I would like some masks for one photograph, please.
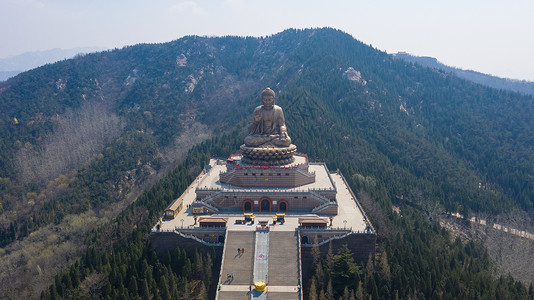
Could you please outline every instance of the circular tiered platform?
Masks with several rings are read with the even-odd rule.
[[[276,147],[272,146],[256,147],[248,147],[243,144],[240,148],[243,162],[250,165],[263,166],[273,166],[289,164],[294,161],[294,157],[293,157],[297,150],[296,146],[292,144],[287,147]]]

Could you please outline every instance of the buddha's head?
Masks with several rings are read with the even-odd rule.
[[[261,92],[262,103],[265,108],[269,109],[273,108],[273,107],[275,103],[275,93],[272,89],[268,88],[266,88]]]

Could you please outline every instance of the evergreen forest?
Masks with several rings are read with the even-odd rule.
[[[167,205],[182,193],[212,157],[224,158],[238,150],[262,89],[270,86],[277,94],[276,102],[284,109],[288,131],[299,152],[307,153],[311,160],[326,162],[330,170],[340,169],[369,216],[378,233],[375,263],[354,261],[350,247],[314,256],[311,279],[303,284],[304,299],[534,299],[533,274],[527,263],[513,271],[503,249],[500,255],[493,255],[495,240],[462,235],[442,223],[452,214],[461,213],[461,222],[470,228],[470,217],[482,218],[489,224],[498,223],[534,233],[534,97],[482,86],[442,71],[399,60],[332,28],[298,30],[290,29],[268,37],[209,37],[189,36],[165,44],[142,44],[78,57],[24,72],[0,85],[0,298],[85,299],[214,299],[221,256],[219,250],[189,251],[180,248],[159,257],[151,250],[149,233]],[[513,255],[513,263],[530,262],[533,257]]]

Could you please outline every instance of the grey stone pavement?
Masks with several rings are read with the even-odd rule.
[[[250,299],[251,295],[249,291],[253,281],[253,268],[255,233],[254,231],[229,231],[227,235],[222,266],[221,275],[219,279],[219,283],[220,289],[217,294],[217,299],[223,300],[224,299],[234,300],[245,299]],[[237,248],[245,248],[244,252],[238,253]]]
[[[338,215],[333,218],[333,227],[338,228],[350,228],[354,231],[364,231],[366,226],[363,213],[357,205],[354,198],[342,178],[340,174],[330,172],[330,176],[337,189]],[[177,228],[185,227],[186,228],[194,228],[194,217],[189,206],[196,198],[195,190],[200,182],[201,182],[208,176],[212,176],[215,171],[218,175],[219,170],[212,169],[206,173],[201,173],[187,189],[181,197],[183,200],[183,208],[173,220],[166,220],[162,222],[162,231],[173,231]],[[239,219],[243,219],[243,212],[237,211],[233,213],[217,214],[212,216],[221,217],[228,217],[227,229],[233,231],[252,231],[256,229],[255,225],[247,225],[235,224],[235,220]],[[318,216],[315,214],[292,213],[290,210],[286,215],[285,224],[281,225],[272,226],[270,231],[294,231],[298,226],[298,218],[308,216]],[[272,221],[271,217],[277,212],[261,213],[255,212],[256,220],[265,220]],[[211,160],[209,163],[215,165],[216,160]],[[156,232],[156,223],[153,229]]]
[[[227,237],[221,273],[222,275],[218,282],[223,285],[243,285],[247,286],[253,283],[253,269],[255,232],[251,231],[229,231]],[[237,248],[243,248],[245,249],[244,253],[238,254]],[[234,279],[228,279],[227,274],[234,275]]]
[[[298,266],[299,262],[298,253],[298,238],[295,231],[294,232],[284,231],[274,231],[270,233],[269,246],[269,255],[268,268],[269,280],[268,282],[269,286],[287,286],[296,287],[299,283],[298,278],[300,275]]]

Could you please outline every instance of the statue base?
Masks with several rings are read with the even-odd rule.
[[[249,147],[243,144],[240,148],[242,156],[242,162],[250,165],[259,166],[275,166],[289,164],[294,161],[294,157],[293,157],[296,152],[296,147],[293,143],[287,147],[264,146],[262,147]]]

